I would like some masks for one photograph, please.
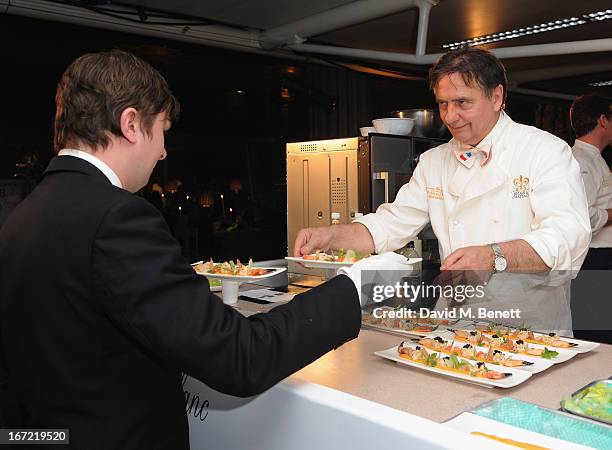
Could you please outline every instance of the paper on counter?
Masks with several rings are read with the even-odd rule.
[[[282,292],[277,291],[269,289],[256,289],[240,292],[240,297],[244,297],[256,299],[265,301],[273,303],[282,302],[286,302],[292,300],[295,294]]]

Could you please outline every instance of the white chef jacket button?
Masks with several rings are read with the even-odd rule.
[[[492,220],[494,223],[498,223],[501,221],[497,218],[493,218]]]
[[[455,220],[454,222],[453,220],[453,225],[456,226],[460,225],[459,224],[459,221]]]

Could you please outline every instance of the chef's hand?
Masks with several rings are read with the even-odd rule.
[[[451,253],[442,263],[440,270],[488,270],[492,270],[494,262],[494,254],[492,249],[486,245],[479,246],[472,246],[461,248]]]
[[[331,227],[320,227],[316,228],[310,228],[302,229],[299,231],[294,244],[293,255],[295,257],[300,257],[311,254],[318,250],[327,251],[331,244],[333,235]]]
[[[490,280],[493,273],[494,255],[492,249],[488,246],[485,245],[481,246],[472,246],[459,249],[452,253],[444,260],[440,269],[442,272],[438,277],[436,281],[442,285],[469,285],[473,286],[485,284]]]

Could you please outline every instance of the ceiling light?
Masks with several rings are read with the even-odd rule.
[[[470,46],[480,45],[498,41],[512,39],[524,36],[561,29],[563,28],[612,19],[612,10],[604,10],[585,14],[579,17],[574,17],[566,18],[525,27],[508,31],[504,31],[492,34],[474,37],[469,39],[447,44],[443,44],[442,48],[449,50],[453,50],[466,44]]]
[[[612,80],[608,80],[610,81],[605,81],[589,83],[590,86],[598,87],[611,86],[612,86]]]

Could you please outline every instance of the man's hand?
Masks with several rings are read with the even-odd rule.
[[[486,245],[480,246],[473,246],[461,248],[451,253],[442,263],[440,270],[492,270],[494,262],[494,253],[492,249]]]
[[[498,244],[502,251],[507,262],[506,272],[536,273],[547,272],[552,268],[548,267],[539,255],[527,241],[520,239],[506,242]],[[495,257],[493,251],[490,246],[486,245],[480,246],[472,246],[459,249],[448,255],[441,266],[441,270],[488,270],[492,272]]]
[[[470,285],[474,286],[479,285],[486,284],[493,274],[494,254],[493,250],[488,246],[472,246],[459,249],[449,255],[444,261],[440,269],[443,272],[437,277],[436,282],[442,285]]]
[[[299,231],[294,244],[293,255],[295,257],[300,257],[313,253],[317,250],[327,251],[332,243],[333,231],[330,227],[321,227],[317,228],[310,228],[302,229]]]
[[[293,256],[298,257],[314,253],[317,250],[327,251],[330,249],[350,249],[367,254],[374,252],[374,242],[370,233],[366,227],[360,223],[334,225],[330,227],[307,228],[299,231],[294,244]]]

